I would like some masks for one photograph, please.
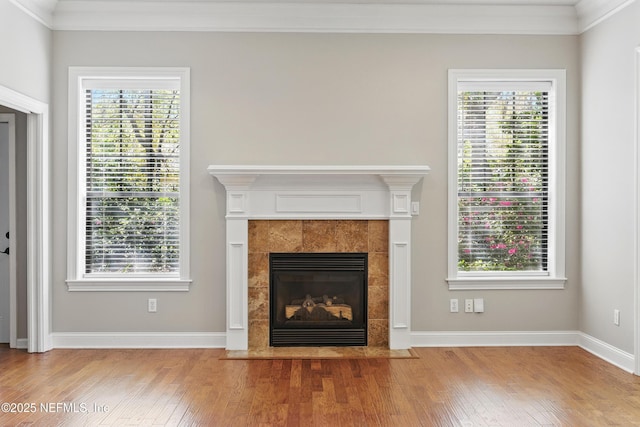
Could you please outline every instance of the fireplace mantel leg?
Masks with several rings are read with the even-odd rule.
[[[389,349],[407,349],[411,347],[410,323],[411,311],[411,218],[403,218],[401,219],[393,219],[389,221],[389,304],[390,323],[389,328]]]
[[[248,220],[244,218],[228,218],[226,223],[227,243],[227,271],[226,275],[227,287],[227,320],[226,349],[231,350],[248,350]]]
[[[389,349],[407,349],[411,347],[411,227],[412,223],[411,204],[411,194],[413,186],[417,181],[417,177],[405,177],[389,176],[383,178],[389,187],[390,204],[389,233],[389,311],[390,318],[389,331]]]

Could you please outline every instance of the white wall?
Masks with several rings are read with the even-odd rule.
[[[181,331],[208,332],[225,331],[224,190],[205,170],[211,164],[429,164],[433,171],[415,192],[422,204],[420,216],[414,221],[413,331],[488,330],[576,330],[578,326],[578,300],[579,266],[577,257],[568,256],[568,288],[560,291],[511,291],[449,292],[446,285],[447,69],[452,68],[567,68],[568,84],[568,253],[578,253],[578,101],[579,81],[578,36],[355,35],[351,34],[277,34],[70,32],[54,32],[53,89],[54,132],[53,229],[53,332]],[[186,293],[68,293],[65,283],[66,267],[67,80],[68,66],[191,66],[191,166],[192,290]],[[486,312],[481,315],[448,313],[448,298],[485,297]],[[146,299],[158,297],[158,314],[146,313]]]
[[[45,103],[49,103],[50,93],[51,51],[51,31],[39,23],[19,9],[9,1],[0,1],[0,39],[2,43],[2,53],[0,57],[0,85],[4,86]]]
[[[582,35],[581,51],[582,85],[582,169],[581,173],[582,191],[582,282],[580,297],[580,330],[632,354],[634,350],[634,260],[634,205],[635,111],[636,77],[635,50],[640,44],[640,3],[636,2]],[[620,327],[613,324],[613,309],[619,309],[621,314]]]

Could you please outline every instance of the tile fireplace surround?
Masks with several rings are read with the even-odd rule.
[[[306,227],[310,233],[317,233],[317,228],[323,226],[335,230],[371,229],[376,237],[382,228],[388,235],[387,253],[388,259],[388,309],[382,314],[378,313],[370,325],[370,340],[375,344],[387,343],[390,350],[410,348],[411,250],[412,187],[429,172],[429,166],[255,166],[233,165],[227,166],[211,165],[207,170],[226,188],[226,263],[227,317],[226,350],[249,350],[251,334],[252,347],[265,345],[265,341],[254,337],[262,335],[260,323],[260,302],[249,302],[250,296],[264,301],[265,295],[249,284],[250,259],[256,260],[255,250],[250,254],[250,243],[255,248],[255,230],[284,229],[291,227],[302,230]],[[305,250],[302,246],[277,248],[281,252]],[[348,250],[332,244],[326,248],[326,252]],[[252,284],[255,285],[255,273],[261,269],[252,265]],[[388,323],[387,327],[379,327],[381,318]],[[361,234],[350,240],[362,240],[365,236]],[[388,334],[388,340],[380,336],[381,330]],[[376,304],[384,304],[386,298],[381,297]],[[277,220],[284,221],[274,226],[268,225]],[[303,234],[293,234],[291,238],[296,239]],[[316,248],[307,252],[325,250]],[[380,248],[379,243],[373,243],[374,247]],[[250,333],[251,324],[256,330]],[[369,291],[379,292],[380,288]],[[370,310],[377,310],[370,305]]]

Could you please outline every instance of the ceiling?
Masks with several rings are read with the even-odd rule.
[[[53,30],[145,31],[248,31],[368,33],[451,33],[474,34],[580,34],[636,0],[279,0],[10,0],[34,18]]]

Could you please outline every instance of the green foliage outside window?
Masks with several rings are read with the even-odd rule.
[[[170,90],[94,90],[86,90],[86,235],[85,259],[86,273],[140,273],[144,274],[177,272],[179,263],[179,145],[180,138],[179,119],[179,92]]]
[[[548,208],[548,107],[547,94],[539,92],[460,92],[458,114],[458,271],[543,271],[547,270]]]

